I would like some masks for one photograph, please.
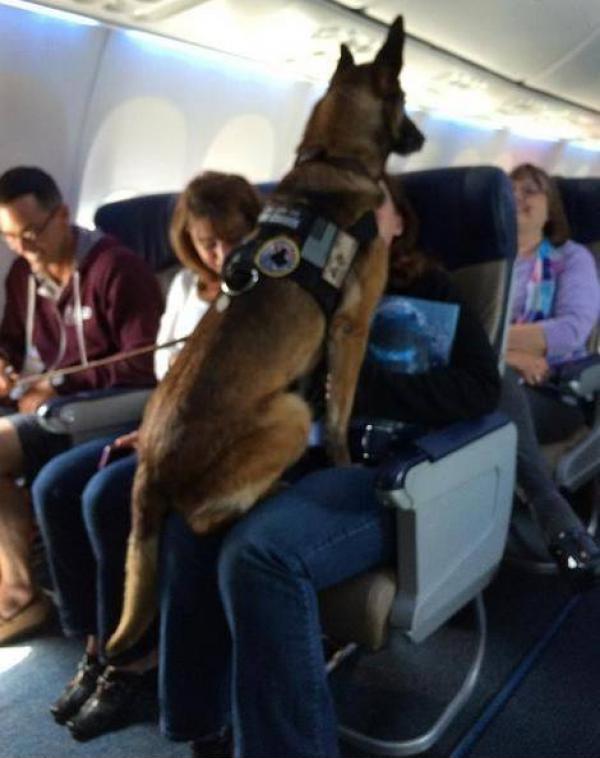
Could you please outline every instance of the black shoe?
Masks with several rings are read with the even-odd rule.
[[[68,684],[63,693],[49,709],[57,723],[63,724],[79,710],[96,688],[97,680],[104,668],[96,656],[85,654],[78,664],[76,675]]]
[[[556,562],[561,573],[577,591],[584,591],[600,584],[600,547],[591,535],[582,528],[577,528],[559,532],[549,546],[550,553]]]
[[[231,730],[226,728],[217,734],[195,740],[191,743],[192,753],[192,758],[233,758],[233,742]]]
[[[110,665],[99,678],[95,692],[90,696],[74,718],[68,721],[67,725],[75,739],[85,741],[101,734],[119,729],[134,723],[157,720],[158,713],[157,700],[157,678],[156,669],[141,674],[117,669]]]

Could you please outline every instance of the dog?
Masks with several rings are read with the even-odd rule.
[[[309,117],[293,169],[281,181],[260,219],[259,236],[232,253],[224,268],[224,291],[195,329],[171,369],[149,400],[140,431],[137,468],[132,492],[132,528],[128,544],[124,606],[120,622],[106,649],[112,656],[133,645],[154,618],[158,534],[167,509],[172,508],[184,515],[191,528],[201,536],[238,518],[275,486],[284,471],[302,456],[307,447],[312,417],[311,408],[298,389],[324,357],[327,365],[326,448],[335,465],[348,464],[347,429],[372,314],[388,279],[388,250],[376,234],[373,211],[383,199],[379,183],[389,153],[409,154],[422,146],[424,137],[404,112],[404,97],[398,79],[402,64],[404,33],[402,16],[389,27],[386,40],[372,63],[356,65],[348,46],[342,45],[338,64],[326,92]],[[317,294],[290,273],[302,270],[316,287]],[[304,226],[306,239],[297,241]]]

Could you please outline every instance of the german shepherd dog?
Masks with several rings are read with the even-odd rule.
[[[124,606],[121,621],[107,648],[114,655],[134,644],[154,617],[158,534],[167,509],[172,508],[184,515],[191,528],[201,536],[241,516],[274,486],[284,471],[300,458],[307,447],[312,413],[297,386],[326,357],[328,394],[325,415],[326,449],[337,466],[349,463],[346,435],[358,376],[365,349],[371,315],[385,287],[388,271],[388,251],[375,232],[367,243],[358,244],[347,271],[334,312],[328,320],[314,297],[294,280],[283,276],[262,276],[237,297],[222,295],[201,320],[174,364],[149,401],[141,427],[132,505],[133,522],[128,547]],[[424,137],[404,112],[404,96],[398,81],[402,62],[404,34],[402,17],[398,17],[389,29],[386,41],[372,63],[356,65],[349,49],[343,44],[338,64],[327,90],[310,115],[293,169],[283,178],[270,202],[286,207],[302,204],[341,230],[347,230],[383,201],[379,182],[389,152],[408,154],[422,147]]]

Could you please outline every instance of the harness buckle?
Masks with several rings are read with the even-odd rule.
[[[253,288],[259,280],[259,274],[255,268],[251,268],[248,272],[249,276],[246,282],[241,286],[234,289],[227,284],[224,279],[221,283],[221,291],[228,296],[233,297],[241,294]]]

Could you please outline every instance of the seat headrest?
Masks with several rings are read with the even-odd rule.
[[[497,167],[485,166],[425,170],[395,175],[391,179],[400,182],[416,212],[419,222],[418,247],[426,253],[435,256],[450,271],[467,266],[487,262],[513,259],[516,252],[516,215],[511,183],[506,173]]]
[[[590,244],[600,241],[600,178],[567,178],[554,176],[562,200],[570,227],[572,239],[583,244]]]
[[[94,217],[95,225],[105,232],[113,235],[145,259],[154,271],[160,271],[174,264],[177,260],[169,242],[169,226],[177,197],[177,193],[162,193],[131,198],[106,204],[98,208]]]
[[[169,227],[178,195],[174,193],[161,193],[135,197],[102,205],[97,210],[94,217],[95,226],[112,235],[143,257],[156,273],[178,262],[169,240]],[[255,185],[264,198],[269,195],[276,186],[277,182],[265,182]]]
[[[419,221],[419,246],[426,252],[438,257],[449,270],[484,262],[513,259],[516,248],[516,225],[514,203],[510,181],[503,171],[495,167],[479,166],[418,171],[392,176],[392,181],[400,181],[416,211]],[[103,230],[114,235],[145,258],[156,272],[177,262],[168,239],[169,225],[177,197],[176,193],[163,193],[132,198],[103,205],[95,213],[95,224]],[[256,185],[263,195],[267,196],[277,184],[271,182]],[[561,180],[565,182],[584,182],[587,180]]]

